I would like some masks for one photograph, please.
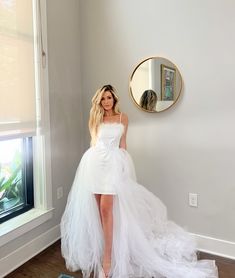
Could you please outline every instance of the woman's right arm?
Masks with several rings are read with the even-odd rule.
[[[126,114],[122,113],[122,117],[121,122],[124,126],[124,131],[122,136],[120,140],[120,144],[119,147],[125,149],[126,151],[127,147],[126,142],[126,138],[128,126],[128,116]]]

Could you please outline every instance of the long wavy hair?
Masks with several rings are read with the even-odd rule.
[[[91,137],[91,145],[95,145],[98,129],[100,125],[103,121],[104,112],[104,108],[102,107],[101,102],[104,92],[108,91],[112,94],[114,101],[113,108],[113,112],[116,114],[120,113],[119,106],[119,99],[116,93],[116,91],[114,87],[110,85],[104,85],[102,88],[98,89],[92,99],[92,106],[90,112],[89,125],[89,129]]]
[[[145,90],[141,97],[140,102],[140,106],[146,110],[153,111],[155,111],[157,100],[157,95],[153,90],[149,89],[150,90]]]

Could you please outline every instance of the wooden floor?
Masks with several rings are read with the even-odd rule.
[[[72,273],[66,270],[64,260],[61,255],[60,248],[60,241],[58,241],[39,254],[10,274],[5,277],[6,278],[57,278],[61,273],[68,274],[76,278],[82,278],[82,274],[79,272],[74,272]],[[219,270],[219,278],[235,278],[235,261],[228,259],[203,253],[200,253],[199,256],[200,259],[211,259],[215,260]],[[190,278],[189,276],[184,278]]]
[[[58,241],[52,245],[42,252],[27,262],[10,274],[4,277],[7,278],[56,278],[62,273],[70,275],[76,278],[82,278],[82,274],[79,272],[69,272],[66,268],[64,260],[61,255],[60,245],[60,241]]]

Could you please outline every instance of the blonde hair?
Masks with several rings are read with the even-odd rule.
[[[92,99],[92,106],[90,112],[89,125],[89,129],[91,137],[91,145],[95,145],[98,129],[101,123],[103,122],[104,110],[101,104],[101,102],[104,92],[108,91],[112,94],[114,101],[113,109],[114,113],[120,113],[119,107],[119,99],[113,86],[109,85],[104,85],[102,88],[98,89]]]
[[[141,97],[140,102],[140,106],[146,110],[153,111],[155,111],[157,100],[157,94],[152,90],[151,89],[144,91],[144,92]]]

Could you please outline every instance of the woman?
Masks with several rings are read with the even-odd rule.
[[[116,278],[139,277],[152,278],[214,278],[218,277],[214,261],[205,260],[197,261],[194,241],[188,233],[174,223],[167,220],[166,208],[156,196],[135,181],[135,175],[133,163],[126,149],[126,136],[128,125],[128,117],[119,111],[118,104],[118,98],[112,85],[106,85],[97,91],[92,100],[92,107],[90,113],[89,125],[91,136],[91,147],[85,152],[78,167],[61,222],[61,232],[62,252],[68,268],[73,271],[81,269],[84,277],[88,278],[93,270],[95,277],[103,278],[108,277]]]

